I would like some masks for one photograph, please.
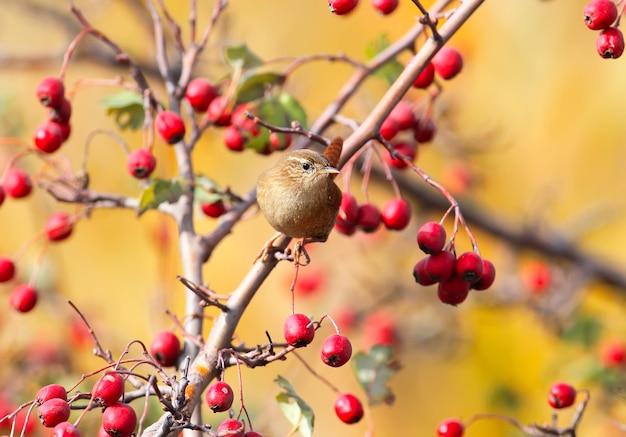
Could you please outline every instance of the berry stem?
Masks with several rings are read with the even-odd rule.
[[[328,380],[319,374],[307,363],[305,359],[303,359],[294,349],[293,353],[295,356],[305,367],[312,375],[330,388],[335,393],[339,394],[342,392]]]
[[[78,35],[72,40],[67,49],[64,55],[63,62],[59,74],[59,80],[64,81],[65,74],[71,58],[76,48],[80,42],[86,35],[90,33],[90,28],[84,27]]]

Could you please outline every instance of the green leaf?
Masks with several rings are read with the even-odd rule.
[[[283,85],[285,78],[282,74],[270,72],[255,74],[250,73],[244,74],[239,83],[236,92],[236,99],[237,103],[246,103],[260,98],[264,96],[268,88],[275,85]]]
[[[196,175],[195,179],[194,196],[194,201],[200,203],[214,203],[220,200],[224,200],[228,199],[228,196],[224,194],[222,188],[213,180],[203,175]]]
[[[224,52],[225,58],[229,65],[236,69],[249,69],[263,65],[263,60],[259,57],[248,48],[246,44],[241,45],[225,47]]]
[[[297,430],[303,437],[311,437],[313,433],[314,423],[314,412],[310,407],[295,391],[292,385],[284,378],[278,375],[275,381],[284,391],[277,394],[276,399],[284,415],[287,419]]]
[[[287,115],[290,121],[298,121],[305,128],[307,124],[307,116],[306,112],[297,100],[292,95],[285,92],[282,92],[276,96],[276,99],[283,109]]]
[[[180,196],[184,193],[183,187],[179,181],[175,180],[154,179],[141,193],[139,199],[139,206],[138,215],[142,214],[149,209],[156,209],[160,204],[165,202],[170,203],[177,201]]]
[[[357,379],[366,393],[368,397],[370,405],[375,405],[383,402],[390,405],[394,402],[395,397],[387,385],[389,381],[399,369],[399,363],[392,358],[393,350],[390,346],[375,345],[370,349],[369,353],[359,352],[352,357],[352,365]]]
[[[121,130],[129,129],[136,130],[142,127],[145,115],[144,110],[143,101],[140,95],[135,92],[129,91],[123,91],[123,92],[109,96],[101,100],[101,104],[107,109],[107,114],[114,116],[115,122]]]
[[[596,344],[603,328],[601,322],[594,317],[589,315],[580,315],[574,319],[572,323],[564,328],[560,333],[561,338],[566,341],[590,347]]]
[[[378,68],[372,75],[383,78],[390,84],[394,83],[395,81],[404,69],[404,65],[394,58],[390,60]],[[390,46],[390,42],[386,34],[380,34],[378,39],[369,43],[365,49],[365,55],[368,60],[373,58]]]

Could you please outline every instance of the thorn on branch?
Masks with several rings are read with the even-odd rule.
[[[421,24],[425,25],[430,28],[432,35],[433,40],[437,42],[441,42],[442,38],[437,29],[438,19],[432,19],[427,9],[423,6],[419,0],[412,0],[414,4],[415,4],[422,14],[418,20]]]
[[[177,278],[180,282],[192,292],[198,296],[201,300],[200,305],[205,307],[210,306],[214,306],[220,309],[221,311],[226,312],[230,311],[229,307],[219,302],[218,299],[226,299],[226,296],[220,296],[203,286],[201,286],[188,279],[178,275]]]

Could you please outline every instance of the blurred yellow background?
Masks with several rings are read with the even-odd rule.
[[[546,296],[528,296],[519,273],[524,263],[542,255],[517,250],[475,228],[483,255],[493,260],[499,270],[495,287],[455,308],[438,303],[432,290],[418,287],[409,273],[421,255],[413,238],[421,222],[440,218],[440,214],[419,213],[405,232],[348,237],[333,233],[327,243],[314,248],[312,269],[320,269],[326,280],[321,294],[297,299],[296,310],[318,316],[350,306],[359,313],[381,305],[395,318],[402,341],[398,353],[403,367],[390,384],[397,398],[394,406],[377,406],[367,411],[367,420],[352,426],[340,424],[332,409],[334,394],[309,375],[296,359],[243,373],[244,395],[256,427],[267,435],[287,435],[289,427],[272,398],[279,390],[272,381],[278,373],[288,379],[316,411],[316,435],[364,436],[368,422],[374,423],[375,435],[434,435],[437,424],[446,417],[468,418],[476,412],[506,413],[525,423],[550,421],[551,411],[545,400],[550,384],[561,380],[592,389],[592,400],[580,427],[580,435],[621,435],[613,421],[626,421],[625,400],[585,378],[596,359],[596,348],[561,340],[554,325],[567,328],[576,314],[585,314],[603,324],[601,338],[625,338],[623,293],[586,280],[579,268],[556,262],[553,266],[557,280]],[[445,87],[435,107],[440,130],[433,144],[421,148],[417,163],[436,180],[445,176],[447,165],[466,156],[479,182],[467,196],[515,222],[523,221],[564,235],[610,264],[626,267],[623,191],[626,184],[623,116],[626,103],[626,59],[602,60],[595,51],[595,35],[582,24],[583,1],[491,1],[487,1],[451,41],[465,56],[465,70]],[[174,229],[170,220],[150,211],[138,219],[132,211],[96,210],[89,219],[81,221],[70,241],[48,247],[39,284],[43,297],[33,313],[20,316],[4,306],[1,320],[0,348],[10,364],[51,346],[78,351],[70,359],[77,374],[91,372],[104,363],[90,356],[90,348],[68,341],[75,316],[65,301],[70,298],[88,317],[104,346],[118,356],[132,338],[148,342],[154,334],[173,325],[163,312],[167,308],[182,317],[184,288],[174,278],[181,273]],[[416,8],[407,0],[389,17],[378,16],[365,0],[352,15],[340,18],[330,14],[324,1],[272,1],[232,0],[199,64],[196,74],[216,81],[227,71],[222,62],[222,45],[246,43],[262,58],[341,52],[364,61],[364,46],[384,32],[393,41],[416,22]],[[37,12],[20,0],[2,0],[0,19],[0,69],[1,137],[16,136],[27,140],[46,114],[35,98],[35,87],[42,77],[57,74],[72,34],[65,22],[74,23],[63,2],[33,2],[62,16]],[[77,1],[77,5],[92,23],[144,64],[154,62],[150,18],[138,1]],[[260,215],[240,222],[205,266],[206,281],[219,293],[227,294],[247,272],[260,246],[274,233]],[[197,170],[244,194],[277,156],[229,153],[222,143],[220,131],[209,130],[194,152]],[[281,264],[255,297],[237,333],[248,345],[265,343],[265,329],[278,339],[290,305],[288,289],[293,267]],[[41,228],[48,215],[55,210],[73,211],[72,206],[54,204],[40,190],[25,201],[7,200],[0,210],[0,253],[10,255]],[[286,86],[302,102],[313,121],[352,73],[347,66],[319,62],[297,70]],[[107,136],[97,136],[90,145],[88,167],[92,189],[136,195],[139,184],[126,173],[123,150]],[[96,128],[116,129],[98,101],[118,89],[105,87],[82,88],[73,99],[72,136],[62,151],[77,170],[86,136]],[[342,390],[362,394],[349,368],[323,369],[316,346],[331,329],[323,327],[316,342],[300,354]],[[16,380],[10,366],[0,372],[0,388],[20,402],[32,397],[41,383],[40,374],[24,374]],[[127,71],[94,64],[80,48],[66,76],[66,87],[81,78],[112,78]],[[344,114],[362,119],[385,90],[384,82],[372,78]],[[520,432],[502,422],[480,421],[468,428],[467,436],[518,436]],[[174,154],[162,143],[156,144],[157,177],[171,177],[175,172]],[[20,258],[18,267],[26,279],[37,255],[37,243]],[[370,194],[379,206],[393,195],[388,184],[376,183]],[[186,24],[187,2],[169,2],[174,17]],[[542,315],[530,309],[529,301],[537,307],[560,301],[556,311]],[[217,222],[197,214],[198,229],[208,233]],[[200,2],[200,28],[206,24],[212,2]],[[122,134],[132,149],[141,146],[141,133]],[[5,164],[15,149],[3,145],[0,156]],[[362,343],[359,329],[348,332],[357,347]],[[166,95],[155,77],[148,78],[163,99]],[[22,164],[33,171],[40,163],[30,157]],[[421,99],[425,93],[411,90],[410,99]],[[234,369],[225,378],[237,386]],[[67,375],[63,381],[69,387],[77,378]],[[359,182],[355,178],[354,191],[360,201]],[[461,237],[461,249],[469,250],[469,243]],[[0,291],[7,296],[11,290],[3,285]]]

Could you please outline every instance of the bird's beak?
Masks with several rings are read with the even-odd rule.
[[[333,167],[329,165],[325,167],[321,170],[325,173],[332,174],[336,174],[340,173],[340,171],[334,167]]]

